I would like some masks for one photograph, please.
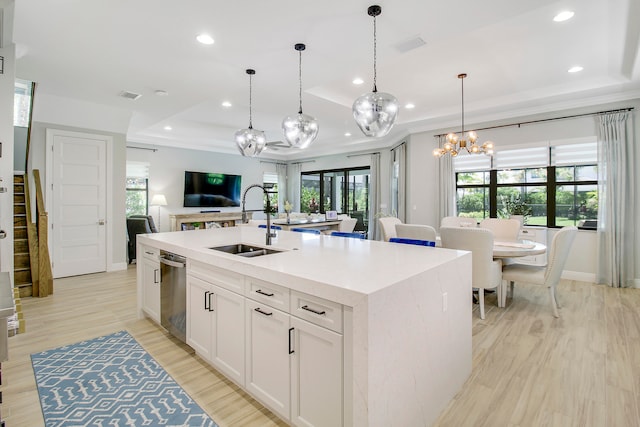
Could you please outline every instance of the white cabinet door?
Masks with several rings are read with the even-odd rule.
[[[213,299],[213,331],[213,335],[211,351],[211,361],[220,371],[240,385],[244,385],[245,379],[245,327],[245,298],[228,290],[212,285]]]
[[[289,348],[290,342],[289,315],[266,305],[247,299],[246,304],[246,350],[246,389],[257,397],[260,401],[285,420],[290,420],[290,361]]]
[[[160,262],[143,257],[141,261],[142,265],[142,280],[143,284],[142,289],[142,308],[148,316],[158,323],[160,323]]]
[[[186,334],[187,344],[191,346],[201,358],[211,362],[211,353],[213,334],[212,334],[214,318],[213,317],[213,312],[211,308],[213,297],[212,289],[213,285],[191,276],[187,276],[187,329]]]
[[[343,339],[342,335],[292,316],[290,322],[293,330],[291,348],[292,353],[291,364],[291,421],[294,426],[343,426]]]

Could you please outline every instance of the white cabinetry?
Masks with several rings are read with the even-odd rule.
[[[290,416],[290,380],[289,331],[290,315],[263,303],[247,300],[246,367],[247,376],[246,387],[249,392],[283,419],[288,420]]]
[[[245,358],[244,335],[245,297],[218,285],[228,286],[237,290],[236,284],[241,284],[243,280],[242,276],[204,265],[197,265],[190,269],[187,279],[187,342],[198,354],[239,385],[245,385],[245,370],[244,362]]]
[[[291,316],[292,343],[291,376],[291,424],[299,426],[343,426],[343,335],[315,325],[304,320]]]
[[[141,263],[142,285],[142,310],[152,319],[160,324],[160,286],[161,276],[160,272],[159,251],[157,248],[143,246],[139,246],[142,252],[142,257],[139,253],[136,260]]]
[[[344,360],[343,307],[339,304],[289,289],[283,286],[242,275],[189,259],[187,274],[187,342],[198,354],[283,419],[297,426],[344,426]]]
[[[287,421],[300,426],[343,426],[343,363],[342,306],[338,304],[256,279],[247,278],[247,333],[247,390]],[[273,307],[287,309],[288,313]]]
[[[519,239],[530,240],[547,245],[547,229],[542,227],[523,227],[519,234]],[[513,262],[534,265],[546,265],[547,261],[547,254],[546,252],[542,254],[523,257],[513,258]]]

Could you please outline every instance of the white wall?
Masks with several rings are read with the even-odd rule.
[[[157,227],[160,222],[160,231],[170,231],[170,214],[189,213],[196,213],[202,210],[212,210],[204,208],[183,208],[184,180],[184,174],[185,170],[205,172],[233,174],[242,176],[242,186],[243,190],[251,184],[262,184],[264,172],[275,172],[276,166],[270,161],[262,161],[257,158],[248,158],[237,155],[223,154],[205,151],[160,147],[138,144],[130,144],[126,151],[127,161],[148,162],[150,166],[149,173],[149,201],[156,194],[164,194],[167,200],[168,206],[161,207],[149,206],[149,212],[154,218]],[[247,194],[246,209],[262,209],[262,193],[257,190],[252,190]],[[240,211],[241,207],[222,207],[213,209],[224,211]],[[135,149],[134,147],[157,149],[155,152],[147,149]],[[158,214],[160,210],[160,217],[158,222]],[[122,214],[124,218],[124,208]]]

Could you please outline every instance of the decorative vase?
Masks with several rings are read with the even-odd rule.
[[[290,222],[290,213],[288,212],[286,212],[286,223],[289,224]]]
[[[524,215],[509,215],[509,218],[512,219],[516,219],[520,221],[520,223],[521,229],[524,225]]]

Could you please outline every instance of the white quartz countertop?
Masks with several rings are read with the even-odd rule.
[[[467,252],[437,248],[285,231],[278,231],[270,247],[283,252],[256,257],[247,258],[210,249],[212,247],[241,243],[265,247],[265,229],[247,226],[137,235],[138,243],[154,247],[184,256],[188,259],[206,263],[260,279],[282,284],[292,289],[302,291],[352,307],[367,296],[461,256]]]

